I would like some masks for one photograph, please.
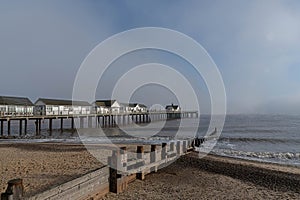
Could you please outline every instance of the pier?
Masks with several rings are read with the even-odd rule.
[[[18,121],[18,127],[19,136],[27,135],[28,131],[28,121],[34,121],[35,127],[35,135],[37,136],[41,134],[42,127],[42,123],[46,120],[48,121],[48,126],[47,130],[51,136],[53,129],[53,124],[54,120],[58,121],[60,125],[60,131],[62,132],[67,129],[75,130],[75,121],[76,119],[79,125],[80,126],[76,128],[106,128],[111,127],[124,126],[135,123],[135,124],[148,123],[155,121],[168,120],[184,118],[198,118],[198,111],[165,112],[161,112],[157,111],[155,112],[133,113],[116,113],[96,114],[74,115],[63,115],[43,116],[39,115],[27,116],[0,116],[0,137],[9,136],[13,135],[11,129],[12,129],[11,122],[14,121]],[[69,127],[64,126],[64,122],[67,120],[71,121]],[[5,129],[7,130],[5,133]]]

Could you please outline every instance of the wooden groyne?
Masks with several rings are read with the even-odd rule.
[[[53,129],[53,120],[59,121],[60,125],[60,130],[62,133],[64,129],[75,129],[75,120],[78,120],[79,128],[90,128],[109,127],[122,126],[134,123],[149,123],[152,121],[156,121],[172,119],[185,118],[193,118],[198,117],[198,112],[194,111],[186,112],[156,112],[134,113],[127,113],[115,114],[111,113],[103,114],[74,115],[66,115],[46,116],[42,116],[38,115],[34,116],[10,116],[0,117],[0,136],[11,136],[11,121],[19,121],[18,125],[19,127],[19,136],[26,135],[28,132],[28,121],[34,121],[35,127],[35,134],[40,135],[42,128],[42,124],[46,119],[48,122],[48,128],[47,130],[51,136]],[[70,126],[66,127],[63,123],[67,120],[71,121],[70,122]]]
[[[125,146],[118,149],[112,150],[112,153],[108,160],[109,165],[103,167],[92,172],[43,192],[29,197],[24,194],[23,187],[21,178],[9,181],[7,189],[1,196],[1,200],[14,199],[27,199],[34,200],[43,199],[47,200],[62,199],[98,199],[110,192],[119,193],[127,189],[128,184],[136,179],[143,180],[147,174],[154,172],[167,165],[175,161],[176,159],[192,150],[194,142],[191,140],[171,141],[167,143],[148,145],[138,145],[135,152],[127,152],[126,147]],[[146,149],[151,149],[148,151],[143,151]]]

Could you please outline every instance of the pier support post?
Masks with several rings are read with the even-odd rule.
[[[7,130],[8,136],[10,136],[11,130],[11,122],[8,118],[7,125]]]
[[[23,125],[22,124],[23,120],[21,120],[23,119],[19,120],[19,135],[22,136],[22,127]]]
[[[24,133],[26,136],[27,133],[28,121],[27,117],[24,121]]]
[[[59,124],[61,125],[60,128],[61,134],[63,131],[63,118],[60,118],[61,123]]]
[[[104,120],[105,116],[102,116],[102,127],[106,126],[105,125],[104,121],[106,120]]]
[[[74,130],[74,117],[72,117],[71,120],[71,129]]]
[[[88,128],[92,128],[92,117],[88,116],[87,118],[88,122]]]
[[[53,119],[51,118],[49,118],[49,127],[50,137],[52,134],[52,125]]]
[[[98,129],[101,125],[100,120],[100,116],[97,116],[97,127]]]
[[[111,118],[111,124],[113,128],[116,124],[116,119],[117,115],[112,115]]]
[[[38,119],[35,120],[36,131],[36,135],[40,134],[39,133],[39,129],[38,125],[39,127]]]
[[[111,127],[111,115],[109,115],[108,118],[108,126]]]
[[[42,119],[39,119],[38,121],[39,133],[40,135],[41,129],[41,123]]]
[[[3,130],[4,126],[3,123],[4,125],[4,121],[2,119],[1,121],[1,136],[3,136],[4,132],[4,128]]]
[[[80,128],[83,128],[84,126],[84,121],[83,117],[80,117]]]
[[[142,146],[137,146],[137,159],[142,159],[144,155],[144,147]],[[136,178],[140,180],[144,180],[145,179],[145,175],[143,171],[140,171],[142,172],[139,172],[136,174]]]

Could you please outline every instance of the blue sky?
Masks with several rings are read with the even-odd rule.
[[[229,113],[300,113],[300,23],[300,2],[296,0],[278,1],[274,0],[258,1],[236,0],[220,1],[133,1],[95,1],[91,0],[83,1],[58,0],[48,1],[17,1],[1,0],[0,5],[0,94],[7,95],[28,96],[34,101],[38,97],[71,98],[74,79],[82,61],[91,50],[100,42],[112,35],[125,30],[138,27],[155,26],[173,29],[181,32],[193,38],[205,48],[218,66],[223,77],[226,89]],[[207,99],[205,89],[199,80],[199,95],[203,99]],[[110,91],[104,91],[98,98],[105,98]],[[159,103],[165,103],[170,99],[162,97]],[[143,95],[136,94],[137,99],[143,102]],[[160,56],[150,57],[164,62]],[[189,76],[188,66],[185,74]],[[172,63],[169,58],[166,62]]]

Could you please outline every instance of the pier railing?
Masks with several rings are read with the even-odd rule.
[[[124,113],[113,113],[97,114],[75,115],[43,115],[21,116],[6,116],[0,117],[0,136],[4,136],[4,124],[6,122],[7,136],[11,136],[11,121],[19,121],[19,135],[21,136],[27,133],[27,125],[29,120],[35,121],[36,135],[39,135],[42,129],[42,121],[48,120],[48,128],[47,130],[51,133],[53,129],[53,120],[60,120],[60,129],[62,133],[64,129],[75,129],[75,124],[74,120],[78,120],[79,128],[89,128],[110,127],[127,125],[133,123],[148,123],[154,121],[167,120],[171,119],[186,118],[198,118],[198,111],[177,111],[171,112],[155,111],[153,112],[146,112]],[[70,127],[64,127],[64,120],[71,120]]]

